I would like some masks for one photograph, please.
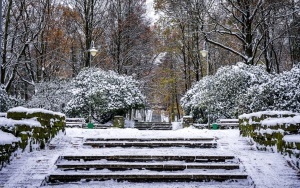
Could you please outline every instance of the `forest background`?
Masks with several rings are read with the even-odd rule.
[[[1,104],[6,103],[5,94],[14,99],[12,103],[27,104],[36,96],[38,86],[45,82],[54,83],[62,79],[66,80],[74,78],[86,67],[100,68],[105,71],[112,70],[119,74],[132,77],[141,83],[141,89],[147,98],[146,107],[167,111],[171,119],[180,119],[184,113],[180,105],[180,99],[197,83],[209,75],[215,75],[220,67],[232,65],[241,62],[248,66],[262,65],[267,74],[271,74],[278,78],[283,71],[289,71],[300,62],[300,4],[298,0],[163,0],[154,0],[153,5],[160,18],[154,22],[147,15],[147,2],[142,0],[27,0],[2,0],[2,20],[1,73],[0,77],[1,89]],[[91,57],[89,51],[93,42],[99,53],[95,57]],[[202,57],[199,52],[204,49],[208,51],[208,57]],[[222,89],[213,88],[217,91]]]

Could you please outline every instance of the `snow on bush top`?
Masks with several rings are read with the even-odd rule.
[[[261,122],[262,125],[270,126],[283,125],[283,124],[287,125],[291,125],[291,124],[293,125],[300,124],[300,116],[295,116],[293,117],[277,118],[268,118],[262,121]]]
[[[192,115],[194,116],[200,113],[209,111],[211,115],[219,114],[219,118],[236,118],[236,116],[239,111],[239,103],[242,95],[247,92],[247,89],[252,86],[261,84],[267,81],[270,77],[263,66],[253,66],[247,65],[243,63],[237,63],[236,65],[226,66],[219,68],[216,74],[211,76],[207,76],[202,79],[193,86],[185,95],[181,100],[181,104],[188,115]],[[218,117],[214,117],[215,120]]]
[[[300,115],[299,113],[295,113],[290,111],[259,111],[261,112],[256,112],[248,114],[244,114],[239,116],[239,119],[249,119],[253,117],[257,117],[259,118],[263,115],[281,115],[279,116],[286,115]]]
[[[300,143],[300,135],[285,135],[283,138],[284,141],[290,143]]]
[[[28,114],[39,113],[43,113],[48,114],[57,115],[61,117],[64,117],[65,115],[65,114],[57,112],[54,112],[52,111],[39,108],[27,108],[20,106],[18,107],[16,107],[8,110],[8,112],[22,112]]]
[[[125,110],[129,109],[136,108],[145,104],[145,97],[139,88],[140,83],[134,79],[130,76],[126,76],[118,74],[112,71],[104,71],[97,68],[83,69],[73,80],[70,88],[70,92],[73,93],[73,97],[67,104],[65,109],[66,113],[72,116],[72,112],[73,113],[81,117],[87,117],[90,109],[93,117],[99,120],[102,115],[107,113],[119,110]]]
[[[32,98],[26,105],[25,107],[43,108],[46,109],[57,112],[61,112],[63,107],[72,97],[72,93],[69,92],[70,88],[70,80],[67,80],[64,79],[60,80],[53,80],[46,82],[36,83],[35,86],[35,94]]]
[[[285,110],[289,111],[300,112],[300,86],[299,88],[300,82],[300,63],[298,63],[290,70],[274,76],[266,82],[260,85],[255,85],[249,88],[247,92],[243,97],[241,101],[241,105],[242,103],[244,108],[244,113],[248,113],[258,111],[271,110],[275,110],[280,111]]]
[[[19,125],[26,125],[32,127],[41,127],[41,126],[40,122],[39,122],[34,119],[30,119],[16,120],[5,118],[1,118],[0,116],[0,127],[2,127],[13,128],[16,124]]]
[[[18,142],[19,140],[19,139],[15,137],[15,136],[10,133],[7,133],[0,130],[0,145],[13,144],[11,143]]]

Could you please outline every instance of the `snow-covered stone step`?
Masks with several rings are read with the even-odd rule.
[[[170,141],[162,142],[158,141],[140,142],[116,141],[95,141],[91,142],[84,142],[83,145],[88,146],[100,148],[109,147],[147,147],[151,148],[156,147],[180,147],[199,148],[216,148],[217,146],[217,142],[213,141],[198,142],[194,141],[195,142],[187,141]]]
[[[148,127],[144,126],[146,127],[135,127],[136,129],[143,130],[172,130],[172,126],[167,126],[169,127],[165,126],[152,126]]]
[[[172,124],[167,122],[135,122],[134,127],[135,128],[141,130],[172,130]]]
[[[66,155],[64,156],[60,156],[57,162],[70,161],[94,161],[98,160],[111,161],[121,161],[134,162],[165,161],[175,161],[196,162],[223,162],[228,161],[226,160],[232,161],[236,160],[234,156],[228,155],[196,155],[198,156],[190,155],[89,155],[91,156],[86,155],[78,156],[80,155],[74,156],[70,155]]]
[[[86,180],[87,181],[94,181],[115,180],[119,181],[142,182],[177,182],[204,181],[209,181],[214,180],[218,181],[235,180],[246,179],[248,178],[247,174],[241,173],[167,173],[163,172],[147,173],[114,173],[116,172],[110,173],[80,173],[73,172],[69,173],[61,173],[51,174],[47,177],[45,182],[50,183],[70,182]]]
[[[212,141],[216,138],[197,137],[199,138],[87,138],[85,139],[86,143],[88,141],[137,141],[141,142],[150,141]]]
[[[239,169],[239,164],[227,164],[205,163],[173,163],[159,163],[155,162],[151,163],[119,163],[121,162],[115,163],[104,163],[102,162],[98,163],[92,162],[94,163],[60,163],[56,164],[57,168],[61,169],[62,170],[91,170],[89,169],[98,170],[107,169],[115,171],[116,170],[128,170],[137,169],[141,170],[146,169],[146,170],[167,171],[185,170],[190,169],[219,169],[230,170]]]

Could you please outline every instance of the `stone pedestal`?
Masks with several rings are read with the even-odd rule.
[[[193,120],[192,116],[183,116],[183,128],[191,126],[193,124]]]
[[[122,128],[124,128],[125,124],[125,121],[123,116],[114,116],[113,125],[113,127]]]

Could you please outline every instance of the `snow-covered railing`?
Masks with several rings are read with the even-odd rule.
[[[280,152],[286,155],[288,154],[294,157],[290,157],[299,159],[300,143],[297,141],[300,141],[300,135],[299,137],[300,129],[300,114],[292,112],[284,111],[265,111],[249,114],[244,114],[239,116],[240,128],[240,132],[242,136],[250,137],[255,142],[258,149],[265,150],[269,150],[275,152]],[[299,160],[294,163],[299,169],[300,165]]]

